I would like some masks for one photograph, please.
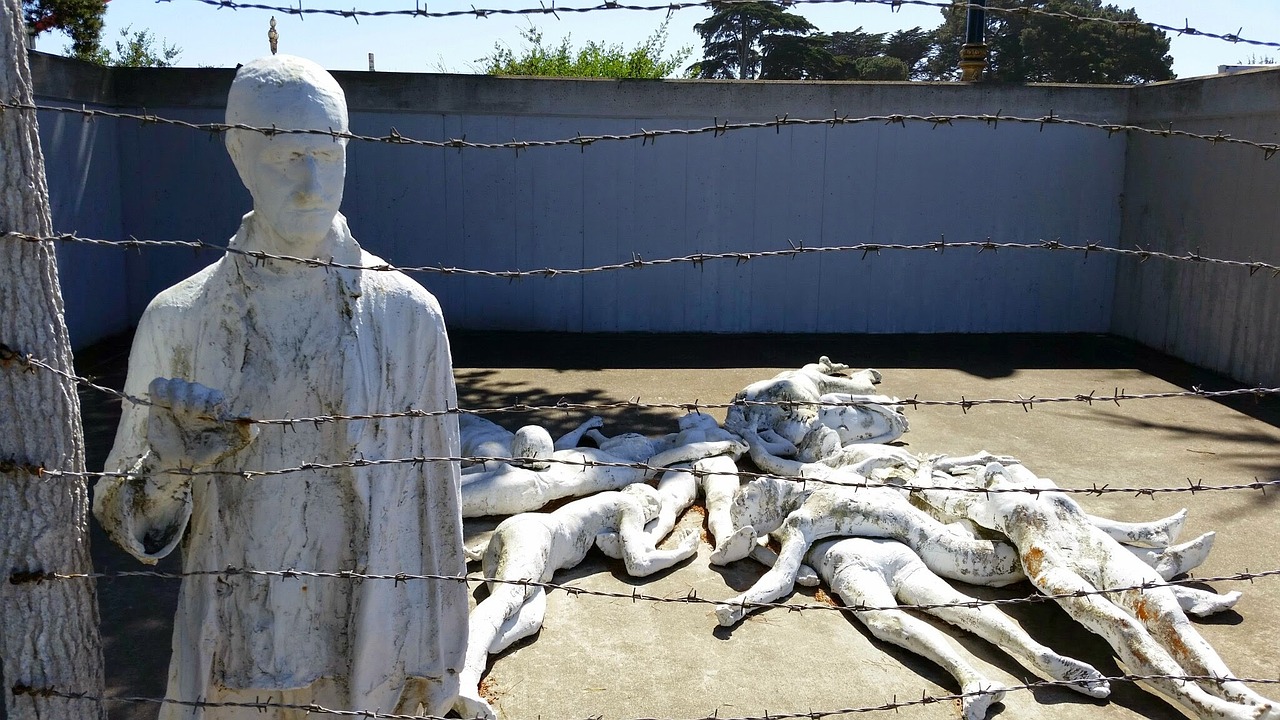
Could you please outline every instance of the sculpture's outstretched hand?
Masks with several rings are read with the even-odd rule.
[[[193,467],[210,466],[246,447],[258,434],[259,428],[230,413],[221,391],[181,379],[156,378],[150,383],[148,391],[152,406],[148,420],[147,435],[153,454],[167,463],[179,463]]]

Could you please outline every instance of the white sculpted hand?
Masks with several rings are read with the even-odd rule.
[[[220,391],[181,379],[156,378],[149,384],[148,393],[153,404],[148,420],[148,441],[154,454],[167,463],[181,463],[196,467],[213,465],[248,445],[258,435],[259,427],[245,422],[237,422],[238,418],[227,411],[225,399]]]

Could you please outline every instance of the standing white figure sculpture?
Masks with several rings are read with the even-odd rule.
[[[438,303],[424,288],[398,272],[327,269],[231,254],[159,295],[143,314],[131,352],[126,392],[150,397],[153,407],[127,405],[106,467],[129,477],[105,477],[97,484],[94,512],[115,541],[144,563],[154,563],[181,544],[185,571],[215,571],[227,568],[464,575],[457,466],[448,462],[314,470],[249,480],[237,474],[239,469],[284,469],[308,462],[457,455],[459,432],[453,416],[263,427],[224,422],[231,410],[257,418],[360,413],[410,407],[435,411],[456,405],[449,346]],[[207,575],[184,579],[175,624],[167,697],[186,701],[316,703],[330,707],[442,714],[452,705],[465,652],[466,585],[456,582],[392,582]],[[316,134],[264,134],[231,129],[226,147],[254,202],[231,247],[364,266],[385,264],[359,247],[338,211],[343,193],[346,141]],[[227,123],[343,131],[348,127],[344,94],[330,74],[310,61],[278,54],[241,67],[228,94]],[[262,717],[254,708],[206,708],[164,704],[163,720]],[[180,466],[208,474],[166,473]]]

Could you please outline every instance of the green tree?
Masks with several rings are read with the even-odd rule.
[[[35,35],[52,30],[63,30],[72,40],[71,55],[80,59],[88,59],[100,50],[100,43],[107,0],[22,0],[23,17],[29,33]]]
[[[885,56],[900,60],[907,69],[907,79],[924,79],[928,76],[927,61],[936,50],[934,33],[918,27],[907,30],[900,30],[890,34],[885,38],[882,52]]]
[[[849,32],[837,32],[832,34],[790,35],[768,35],[761,43],[761,79],[868,80],[908,80],[911,70],[904,61],[886,54],[888,45],[885,33],[867,33],[859,29]]]
[[[986,39],[989,50],[987,78],[1011,82],[1138,83],[1173,79],[1172,58],[1169,54],[1169,39],[1164,32],[1143,26],[1123,26],[1029,13],[988,12]],[[965,34],[965,8],[959,5],[942,10],[945,22],[935,31],[936,51],[927,64],[925,75],[935,79],[954,79],[958,74],[957,62]],[[1098,0],[989,0],[989,7],[1001,9],[1031,9],[1124,21],[1141,21],[1136,13]]]
[[[525,45],[518,53],[505,43],[497,43],[492,54],[477,61],[479,70],[484,74],[538,76],[626,78],[661,78],[670,76],[680,68],[692,53],[692,47],[685,47],[666,57],[668,30],[666,21],[653,34],[630,50],[619,44],[607,45],[593,41],[576,50],[571,46],[571,39],[567,36],[556,46],[547,44],[541,30],[532,25],[520,31]]]
[[[712,15],[693,27],[703,39],[703,59],[689,69],[695,76],[706,78],[726,78],[753,79],[761,75],[763,55],[762,48],[772,46],[776,48],[779,42],[791,53],[805,53],[814,46],[810,44],[780,41],[780,37],[808,35],[818,29],[803,16],[785,11],[785,3],[766,0],[759,2],[712,3]]]
[[[172,67],[182,52],[176,45],[166,43],[158,38],[149,30],[132,31],[132,26],[127,26],[120,31],[121,39],[114,42],[114,52],[106,47],[101,47],[89,57],[81,58],[104,65],[122,67]]]

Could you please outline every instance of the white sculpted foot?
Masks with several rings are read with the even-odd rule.
[[[1219,594],[1182,586],[1171,586],[1174,595],[1183,611],[1197,617],[1206,617],[1232,608],[1242,596],[1241,591],[1231,591],[1225,594]]]
[[[717,621],[720,626],[729,627],[734,625],[741,621],[747,613],[747,609],[744,605],[741,596],[717,605],[715,612],[717,617]]]
[[[961,691],[966,697],[961,700],[962,715],[965,720],[985,720],[989,707],[993,704],[1002,700],[1005,694],[1005,688],[996,682],[984,680],[967,684],[962,687]],[[983,693],[971,695],[971,693]]]
[[[749,526],[740,528],[720,543],[710,557],[710,563],[717,565],[723,565],[747,557],[750,553],[755,542],[755,534],[753,529]]]
[[[453,706],[453,710],[462,718],[466,720],[496,720],[496,714],[488,702],[478,697],[463,693],[458,696]]]
[[[1045,653],[1038,658],[1038,665],[1054,679],[1071,683],[1068,687],[1076,691],[1094,698],[1106,698],[1110,693],[1109,683],[1105,676],[1089,664],[1054,653]]]

